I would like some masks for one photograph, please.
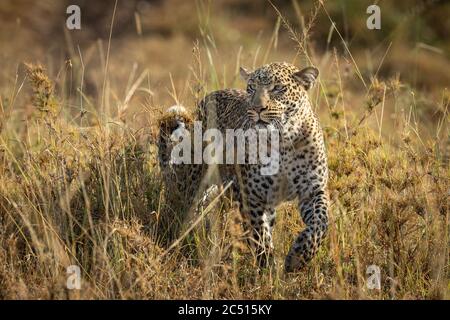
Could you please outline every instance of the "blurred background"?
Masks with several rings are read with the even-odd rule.
[[[108,82],[119,97],[125,93],[120,88],[134,69],[136,73],[148,68],[154,97],[160,97],[163,104],[170,96],[164,88],[170,86],[170,74],[179,88],[189,75],[189,65],[193,64],[192,50],[196,41],[210,46],[217,72],[222,75],[229,67],[234,71],[237,57],[240,64],[253,66],[261,63],[263,59],[292,61],[296,55],[296,45],[280,21],[275,9],[268,1],[234,0],[201,1],[167,0],[118,0],[111,37],[108,65],[114,66],[114,72],[108,73]],[[450,31],[450,2],[441,0],[395,1],[337,0],[323,2],[323,6],[313,1],[282,0],[272,2],[295,30],[302,34],[305,29],[309,31],[309,46],[319,58],[333,50],[352,67],[354,59],[366,81],[378,71],[377,75],[385,78],[399,74],[401,79],[414,87],[430,91],[439,91],[450,83],[450,42],[448,38]],[[45,0],[37,2],[29,0],[2,0],[0,4],[0,52],[1,60],[0,83],[2,88],[13,82],[22,62],[39,62],[45,65],[51,77],[62,78],[65,73],[71,72],[71,84],[65,83],[62,89],[68,101],[80,86],[80,56],[84,66],[84,91],[87,96],[95,97],[102,83],[103,73],[108,47],[111,23],[115,4],[115,0],[99,1],[75,0]],[[81,8],[81,30],[68,30],[65,25],[67,17],[66,8],[74,3]],[[367,7],[375,3],[381,7],[381,30],[370,30],[366,29]],[[322,64],[322,73],[326,74],[330,65]],[[314,19],[313,25],[308,25],[313,15]],[[332,29],[332,22],[336,24],[336,29]]]

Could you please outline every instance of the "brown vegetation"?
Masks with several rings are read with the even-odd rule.
[[[118,1],[116,25],[110,25],[115,2],[88,5],[80,0],[86,19],[82,31],[64,31],[64,1],[1,1],[0,18],[7,32],[1,34],[0,113],[0,299],[46,298],[51,299],[108,298],[163,299],[186,298],[296,299],[317,298],[446,299],[450,298],[449,241],[450,144],[448,87],[450,71],[448,34],[432,26],[448,27],[448,4],[438,1],[421,10],[422,36],[405,35],[414,12],[405,13],[401,33],[393,21],[402,16],[407,2],[397,1],[384,11],[387,30],[375,35],[365,28],[365,8],[363,4],[344,7],[326,2],[283,1],[257,6],[254,1],[171,1]],[[329,159],[331,204],[329,236],[316,258],[304,271],[289,276],[283,273],[282,261],[295,235],[303,227],[295,203],[281,205],[274,234],[277,266],[258,274],[251,254],[242,239],[237,210],[227,203],[206,212],[211,232],[206,234],[201,222],[192,232],[184,233],[191,225],[166,198],[155,154],[156,121],[167,107],[179,102],[192,108],[203,94],[217,88],[245,86],[238,78],[238,65],[253,67],[279,59],[301,65],[314,64],[321,70],[320,81],[310,94],[324,129]],[[66,267],[77,264],[82,270],[82,290],[66,289]],[[382,290],[368,290],[366,269],[370,264],[381,267]],[[51,14],[58,18],[37,19],[35,14]]]

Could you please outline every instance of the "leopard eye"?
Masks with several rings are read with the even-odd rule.
[[[247,89],[248,92],[250,93],[254,92],[256,88],[255,87],[253,84],[248,84]]]
[[[279,92],[283,91],[284,87],[284,86],[280,84],[276,84],[278,85],[275,85],[271,91],[271,92],[275,93],[279,93]]]

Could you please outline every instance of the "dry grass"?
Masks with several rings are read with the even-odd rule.
[[[222,24],[211,26],[209,2],[199,1],[197,7],[201,32],[200,42],[192,44],[186,37],[177,35],[168,39],[135,37],[112,39],[110,55],[106,60],[107,43],[98,42],[79,51],[73,43],[70,63],[62,64],[52,76],[42,66],[29,64],[2,81],[0,101],[0,298],[97,299],[174,299],[178,298],[281,299],[335,298],[340,299],[450,299],[449,243],[450,137],[448,124],[450,95],[447,89],[436,88],[432,91],[420,91],[394,74],[401,70],[390,64],[390,76],[371,75],[363,60],[351,55],[351,48],[344,48],[344,56],[333,50],[317,53],[305,34],[297,33],[282,14],[267,36],[255,40],[243,34],[244,49],[215,29],[225,28]],[[309,60],[321,69],[321,82],[310,94],[324,128],[329,158],[331,203],[329,235],[318,255],[304,271],[290,275],[283,274],[282,262],[295,236],[303,226],[294,202],[280,206],[275,230],[276,266],[258,273],[251,253],[245,244],[236,208],[223,198],[222,205],[206,213],[211,232],[207,233],[201,224],[175,245],[171,246],[191,225],[174,204],[168,202],[156,160],[155,124],[164,109],[177,101],[193,107],[202,94],[218,87],[242,86],[237,77],[237,65],[257,66],[265,61],[286,60],[301,64]],[[82,290],[67,290],[66,267],[77,264],[82,270]],[[382,290],[367,290],[366,267],[375,264],[381,268]],[[317,7],[306,18],[298,11],[298,18],[314,30],[313,16],[323,11]],[[71,78],[77,90],[69,92]],[[383,52],[372,59],[380,63]],[[138,71],[149,65],[149,73]],[[288,36],[299,42],[288,42]]]

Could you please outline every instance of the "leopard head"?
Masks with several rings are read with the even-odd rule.
[[[247,116],[256,124],[264,124],[273,123],[281,120],[282,116],[291,112],[293,108],[297,108],[300,102],[307,96],[306,92],[314,85],[319,73],[318,69],[314,67],[307,67],[300,70],[295,66],[284,62],[282,63],[273,63],[265,65],[251,72],[241,67],[240,72],[241,76],[247,83],[248,102],[247,105]]]
[[[176,105],[169,108],[165,113],[159,120],[160,135],[166,139],[170,139],[174,131],[181,128],[187,128],[191,125],[193,121],[191,116],[187,110],[182,106]]]
[[[177,133],[182,132],[185,130],[189,131],[193,125],[193,121],[192,117],[188,111],[182,106],[177,105],[169,108],[159,120],[159,156],[161,164],[165,164],[170,162],[171,152],[175,145],[179,142],[178,139]]]

